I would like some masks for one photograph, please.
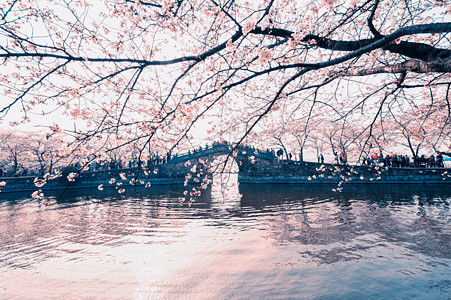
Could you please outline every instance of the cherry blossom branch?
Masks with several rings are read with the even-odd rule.
[[[375,0],[370,15],[368,19],[368,26],[372,34],[377,38],[381,38],[382,36],[382,35],[374,26],[373,21],[375,14],[375,13],[380,2],[380,0]]]
[[[117,120],[117,124],[118,128],[121,121],[122,117],[127,105],[127,103],[132,95],[128,94],[121,109],[120,114]],[[143,71],[143,68],[140,68],[134,76],[135,78],[130,88],[130,91],[133,91],[134,88]],[[118,130],[117,129],[116,134],[118,134]]]
[[[19,0],[14,0],[10,5],[8,9],[2,14],[2,18],[0,19],[5,20],[8,15],[11,11],[18,1]]]
[[[23,91],[20,95],[9,104],[0,110],[0,114],[6,115],[11,108],[13,106],[19,101],[21,101],[28,93],[30,91],[35,87],[40,84],[48,77],[57,71],[65,66],[70,62],[66,60],[66,62],[56,67],[50,71],[48,72],[42,77]]]
[[[317,46],[326,49],[337,51],[353,51],[351,54],[362,51],[367,52],[375,49],[380,48],[412,58],[420,59],[426,61],[430,61],[439,59],[444,60],[451,60],[451,50],[437,48],[426,44],[403,41],[397,43],[393,43],[394,41],[403,36],[418,34],[430,34],[451,32],[451,22],[443,23],[424,24],[418,25],[408,26],[399,29],[388,35],[378,38],[366,39],[355,41],[340,41],[322,38],[316,35],[310,34],[304,37],[302,41],[307,42],[314,40]]]

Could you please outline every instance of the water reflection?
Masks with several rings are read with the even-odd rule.
[[[273,239],[278,246],[290,243],[298,243],[304,245],[322,245],[339,244],[324,255],[324,252],[305,252],[306,255],[319,254],[314,260],[323,263],[332,263],[342,260],[358,259],[361,257],[352,255],[352,249],[356,249],[351,241],[359,237],[366,239],[365,243],[373,244],[378,242],[387,241],[393,244],[401,244],[418,253],[422,253],[429,256],[449,258],[451,254],[450,250],[451,232],[449,225],[450,220],[449,203],[450,191],[439,186],[416,187],[376,186],[363,188],[359,186],[348,187],[343,193],[326,192],[320,187],[292,187],[288,189],[284,186],[243,186],[242,206],[251,206],[260,211],[274,215],[265,219],[267,237]],[[356,250],[363,251],[365,246],[361,246]]]
[[[163,186],[147,189],[127,190],[123,195],[114,190],[70,190],[61,197],[57,192],[39,200],[31,199],[29,195],[1,195],[0,210],[0,295],[4,292],[7,298],[57,297],[74,296],[74,288],[86,297],[101,298],[99,292],[106,291],[114,297],[211,299],[216,298],[291,298],[353,298],[369,295],[378,299],[389,293],[410,299],[411,293],[441,297],[450,291],[449,272],[450,254],[450,211],[451,189],[446,186],[348,186],[340,193],[331,192],[332,187],[300,185],[231,185],[226,195],[215,186],[188,207],[181,186]],[[20,277],[31,283],[26,291],[16,280]],[[343,289],[342,294],[334,294],[339,287]],[[400,284],[407,288],[399,290]]]

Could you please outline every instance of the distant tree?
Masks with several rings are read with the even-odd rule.
[[[424,104],[414,106],[405,111],[403,115],[393,116],[393,123],[392,127],[398,136],[398,140],[400,144],[409,149],[413,157],[417,158],[422,150],[427,155],[433,154],[438,151],[447,149],[447,144],[450,140],[451,129],[451,125],[449,121],[449,116],[444,116],[442,112],[444,108],[434,103]]]
[[[51,174],[54,170],[55,165],[62,161],[65,158],[60,156],[58,151],[64,143],[60,138],[56,137],[47,137],[42,134],[36,133],[29,133],[27,137],[28,141],[25,146],[28,151],[32,157],[29,159],[32,160],[31,165],[36,165],[39,171],[39,175],[43,176],[44,174],[49,173]]]
[[[1,145],[0,150],[1,152],[2,162],[5,166],[9,166],[10,175],[16,174],[21,166],[29,168],[30,164],[27,145],[28,142],[27,137],[20,133],[15,133],[11,131],[0,131],[0,139]]]

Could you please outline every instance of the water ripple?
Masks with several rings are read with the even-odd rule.
[[[56,194],[41,200],[30,199],[29,195],[0,200],[0,295],[5,298],[90,298],[232,299],[341,298],[415,298],[444,299],[450,293],[451,239],[450,190],[432,188],[425,190],[378,188],[350,188],[342,193],[333,193],[329,189],[293,186],[240,186],[241,198],[220,199],[204,196],[191,206],[181,205],[182,190],[171,187],[138,194],[129,191],[124,194],[74,191],[57,201]],[[24,290],[18,278],[28,286]]]

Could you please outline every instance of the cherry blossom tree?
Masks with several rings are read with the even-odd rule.
[[[25,145],[28,152],[31,156],[29,160],[31,161],[30,165],[35,165],[39,171],[39,175],[42,176],[48,173],[52,173],[55,166],[65,163],[64,158],[59,155],[58,151],[64,143],[63,139],[60,137],[54,137],[50,138],[49,136],[44,137],[42,134],[34,133],[27,133],[27,141]]]
[[[329,145],[329,141],[327,138],[328,135],[326,131],[328,130],[327,126],[328,120],[326,116],[321,117],[316,117],[310,125],[310,134],[309,145],[315,152],[316,157],[320,159],[321,154],[327,155],[326,153],[333,155],[333,149]]]
[[[399,138],[397,140],[403,146],[407,148],[416,160],[421,152],[428,155],[434,154],[442,149],[446,149],[450,139],[451,129],[448,115],[441,113],[445,109],[440,102],[436,103],[432,102],[427,104],[415,105],[404,111],[404,114],[394,115],[392,129]]]
[[[17,174],[20,168],[27,169],[27,173],[37,171],[41,176],[47,173],[52,173],[54,166],[63,166],[69,162],[63,157],[62,157],[58,151],[65,143],[62,136],[51,136],[43,134],[39,132],[28,132],[5,130],[0,130],[0,166],[8,167],[10,174]]]
[[[27,139],[25,135],[19,133],[15,133],[11,131],[2,131],[0,134],[0,153],[2,160],[0,161],[0,165],[8,168],[9,175],[15,175],[19,170],[21,166],[25,166],[29,167],[29,159],[27,145]]]
[[[81,120],[77,129],[62,128],[76,139],[62,151],[84,156],[96,153],[99,142],[115,135],[122,143],[111,148],[105,145],[104,151],[112,151],[117,147],[131,145],[141,154],[150,146],[170,151],[199,144],[198,131],[209,140],[227,137],[237,144],[259,133],[259,126],[286,107],[297,118],[316,118],[312,111],[329,111],[334,130],[360,122],[360,132],[353,133],[353,138],[364,138],[360,148],[365,148],[375,134],[377,122],[384,122],[388,111],[395,116],[403,112],[396,109],[412,101],[420,103],[433,102],[441,107],[438,127],[444,128],[449,124],[450,106],[449,98],[451,63],[450,37],[451,27],[449,2],[444,0],[391,1],[387,0],[267,0],[251,1],[207,0],[92,0],[65,1],[5,0],[0,5],[0,92],[2,96],[0,107],[0,122],[5,122],[7,115],[20,110],[22,115],[14,120],[11,125],[34,120],[35,116],[63,112],[67,119]],[[329,132],[332,145],[333,137],[344,136],[339,132]],[[347,147],[341,138],[340,148]]]

